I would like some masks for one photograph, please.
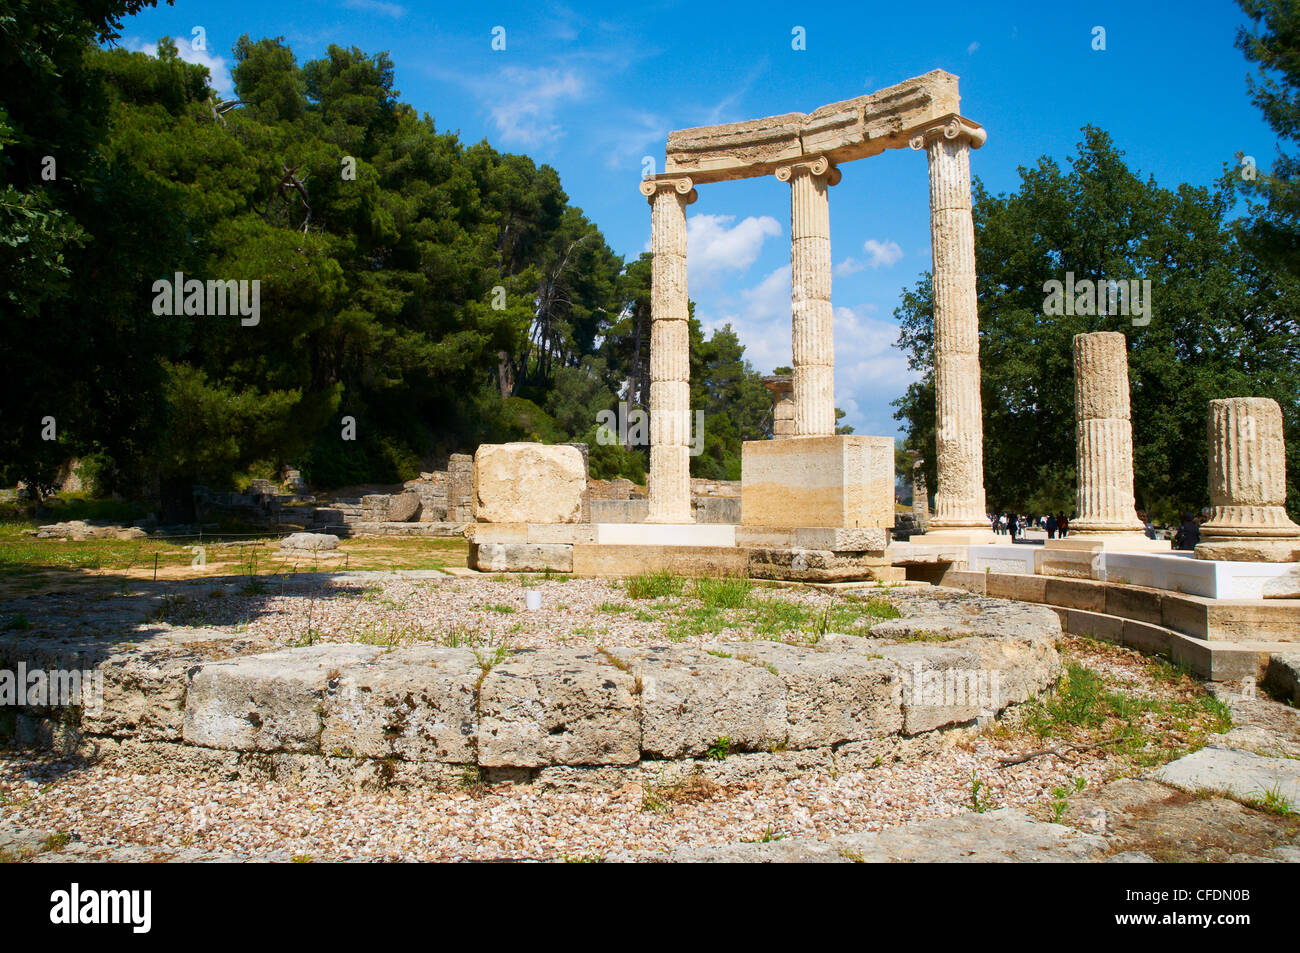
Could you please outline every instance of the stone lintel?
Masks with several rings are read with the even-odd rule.
[[[737,123],[716,125],[673,131],[668,138],[665,177],[687,174],[698,184],[773,174],[778,167],[823,156],[835,164],[876,155],[890,148],[907,148],[913,138],[956,118],[970,134],[972,146],[977,147],[985,140],[980,124],[961,118],[957,76],[941,70],[935,70],[871,94],[823,106],[810,113],[790,113]]]

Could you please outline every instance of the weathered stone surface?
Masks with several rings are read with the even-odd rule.
[[[695,518],[697,523],[712,524],[738,524],[741,519],[741,507],[739,497],[701,497],[696,499],[695,508]]]
[[[522,442],[495,445],[481,444],[474,457],[474,482],[475,516],[479,522],[537,523],[571,523],[580,521],[586,478],[582,455],[576,447],[564,445],[556,446]]]
[[[1277,402],[1266,398],[1232,398],[1210,401],[1209,422],[1211,515],[1201,530],[1202,543],[1196,547],[1197,559],[1238,561],[1289,562],[1300,561],[1300,528],[1286,513],[1286,462],[1282,412]]]
[[[189,669],[199,660],[191,653],[177,653],[169,648],[159,649],[144,647],[139,653],[120,653],[100,666],[104,677],[104,702],[99,710],[87,709],[83,716],[82,727],[86,732],[123,737],[130,736],[151,740],[179,740],[182,735]]]
[[[994,697],[1000,694],[998,682],[987,669],[982,668],[980,656],[972,650],[918,643],[881,646],[877,651],[885,660],[897,666],[903,734],[914,735],[945,726],[973,721],[983,713],[988,714],[999,709]]]
[[[778,676],[741,660],[711,656],[698,650],[653,648],[639,649],[616,647],[606,651],[639,682],[642,725],[641,750],[651,757],[674,758],[703,756],[720,737],[726,736],[736,750],[769,750],[783,744],[789,730],[784,685]]]
[[[668,571],[681,575],[698,576],[722,576],[744,574],[747,570],[748,563],[745,551],[735,546],[653,546],[610,544],[588,545],[577,544],[573,548],[573,573],[579,576],[632,576],[647,572]]]
[[[1021,810],[1007,808],[983,813],[972,813],[915,822],[877,832],[854,833],[821,840],[794,838],[765,843],[743,843],[718,847],[680,848],[667,853],[635,858],[658,862],[762,863],[853,862],[878,863],[905,862],[944,863],[1058,862],[1100,859],[1107,847],[1105,838],[1060,825],[1037,820]]]
[[[1300,804],[1300,761],[1289,758],[1274,758],[1217,746],[1208,746],[1160,768],[1152,774],[1156,779],[1190,792],[1206,790],[1227,793],[1242,800],[1262,800],[1267,793],[1276,792],[1293,804]]]
[[[802,161],[780,166],[776,171],[777,179],[791,183],[791,263],[794,436],[830,436],[835,431],[833,313],[830,299],[832,277],[828,189],[840,180],[840,172],[823,156],[811,161]]]
[[[795,438],[777,441],[746,441],[742,447],[742,523],[746,526],[788,527],[889,527],[893,525],[893,438],[850,435]]]
[[[576,650],[520,651],[492,667],[481,684],[479,706],[478,763],[485,767],[538,767],[555,764],[580,765],[634,764],[640,757],[640,731],[633,679],[596,651]]]
[[[1134,501],[1133,454],[1126,336],[1118,332],[1095,332],[1074,335],[1075,401],[1078,479],[1077,514],[1070,522],[1071,536],[1124,534],[1143,537],[1143,525],[1137,516]]]
[[[487,543],[471,542],[468,566],[483,572],[573,572],[573,546],[564,544],[498,543]]]
[[[280,549],[286,551],[295,551],[312,552],[337,550],[339,543],[339,537],[333,534],[311,533],[303,532],[290,534],[281,540]]]
[[[591,500],[590,505],[592,523],[626,523],[645,522],[649,512],[647,499],[623,499]]]
[[[352,644],[313,646],[200,665],[191,676],[186,702],[183,737],[186,743],[221,749],[273,752],[319,753],[324,696],[331,681],[340,677],[344,668],[375,658],[383,650],[374,646]]]
[[[896,667],[885,660],[870,658],[862,640],[841,636],[828,636],[812,649],[765,640],[717,643],[705,647],[709,651],[726,652],[741,660],[755,664],[777,676],[785,686],[787,733],[785,747],[796,749],[828,746],[898,732],[903,725],[896,695],[898,679]]]
[[[878,553],[833,552],[824,550],[795,549],[749,549],[748,574],[754,578],[795,581],[827,582],[872,580],[879,581],[900,581],[905,578],[905,570],[895,568]]]
[[[984,141],[958,121],[933,122],[910,140],[911,147],[927,151],[934,297],[934,371],[936,410],[937,483],[934,512],[926,534],[953,532],[993,537],[988,523],[983,480],[983,433],[979,354],[979,335],[970,180],[970,149]]]
[[[420,513],[421,505],[421,498],[418,493],[409,491],[391,496],[386,507],[385,522],[408,522],[416,519]]]
[[[883,553],[888,544],[888,530],[883,527],[795,527],[794,532],[794,546],[805,549],[860,553]]]
[[[349,666],[327,684],[320,747],[324,754],[353,757],[472,763],[475,759],[477,716],[475,708],[476,687],[481,674],[481,663],[471,650],[419,646],[380,656],[370,663]]]
[[[133,526],[129,527],[111,524],[97,524],[79,520],[63,522],[39,526],[34,535],[41,539],[57,538],[78,541],[89,539],[115,539],[125,541],[144,538],[148,535],[142,528]]]
[[[668,137],[666,174],[689,174],[697,184],[773,173],[780,164],[823,153],[836,163],[877,155],[887,149],[905,147],[916,130],[960,112],[957,77],[937,69],[871,94],[822,106],[808,114],[792,113],[747,121],[673,131]]]
[[[325,786],[454,785],[464,763],[529,781],[552,769],[613,772],[666,760],[705,759],[710,778],[743,782],[769,773],[861,764],[934,743],[917,732],[968,721],[971,714],[905,694],[903,679],[916,670],[999,675],[995,708],[1030,697],[1049,683],[1057,663],[1050,641],[1056,618],[1033,616],[1050,610],[906,587],[890,597],[907,616],[869,638],[828,633],[814,644],[747,641],[716,643],[707,651],[691,647],[532,650],[498,660],[488,650],[330,643],[271,652],[269,638],[143,620],[158,608],[162,592],[176,599],[178,585],[143,585],[150,593],[93,601],[51,595],[39,632],[0,633],[0,669],[22,661],[31,666],[98,670],[104,674],[105,704],[98,709],[27,709],[0,720],[0,733],[17,745],[120,760],[134,771],[165,765],[177,771],[248,780],[300,781]],[[206,599],[222,582],[178,586]],[[731,752],[724,764],[704,757],[719,744]],[[93,628],[121,634],[101,640],[84,634]],[[335,581],[363,581],[363,573],[334,574]],[[881,635],[918,640],[888,645]]]

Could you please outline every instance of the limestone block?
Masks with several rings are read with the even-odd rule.
[[[283,551],[307,552],[328,551],[337,550],[339,543],[339,537],[333,534],[311,533],[303,532],[290,534],[281,540],[280,547]]]
[[[543,524],[505,523],[476,523],[467,527],[465,536],[473,543],[530,544],[571,546],[575,543],[590,543],[595,541],[596,535],[595,526],[590,523]]]
[[[733,497],[704,497],[696,499],[696,505],[695,510],[697,523],[714,524],[739,524],[741,516],[741,507],[739,498]]]
[[[474,458],[474,516],[479,522],[536,523],[580,522],[586,482],[582,454],[573,446],[555,446],[521,442],[496,445],[486,444],[479,446]]]
[[[748,573],[752,578],[812,582],[829,582],[873,580],[884,582],[901,581],[906,578],[906,571],[895,567],[880,553],[833,552],[825,550],[796,549],[748,549]]]
[[[894,526],[893,438],[847,435],[819,437],[798,437],[777,441],[746,441],[742,448],[742,523],[747,526],[870,527],[885,528]]]
[[[351,644],[305,647],[200,665],[191,676],[186,701],[183,737],[188,744],[227,750],[270,752],[319,753],[323,701],[329,682],[339,677],[344,668],[376,658],[383,650],[376,646]]]
[[[701,757],[720,736],[728,737],[732,748],[738,750],[766,750],[783,744],[789,732],[784,682],[767,670],[739,660],[716,657],[701,651],[675,649],[614,647],[607,651],[641,685],[641,749],[647,756],[663,758]]]
[[[957,76],[938,69],[864,96],[823,106],[808,114],[792,113],[747,121],[675,131],[668,135],[666,173],[689,174],[697,184],[772,173],[778,166],[812,155],[824,154],[837,163],[879,154],[889,148],[904,148],[916,131],[960,112]]]
[[[471,542],[468,564],[470,568],[485,572],[573,572],[573,546],[564,544],[498,543],[487,543]]]
[[[640,499],[592,500],[590,504],[591,510],[592,523],[633,523],[645,521],[648,515],[648,501],[643,498]]]
[[[854,552],[858,553],[875,552],[883,553],[888,543],[888,531],[880,527],[798,527],[793,530],[793,542],[796,547],[808,549],[827,550],[834,552]]]
[[[828,648],[822,651],[765,640],[708,645],[705,649],[728,652],[736,658],[754,663],[774,672],[785,686],[788,735],[785,746],[792,749],[828,746],[896,733],[902,726],[902,713],[896,697],[897,671],[891,663],[871,658],[855,641],[839,651],[834,645],[845,640],[827,638]]]
[[[198,660],[194,653],[143,650],[137,653],[122,654],[107,661],[100,668],[104,678],[104,700],[100,710],[86,709],[82,718],[82,728],[86,733],[156,740],[179,741],[182,737],[188,678],[188,672]]]
[[[735,546],[657,546],[609,544],[585,545],[573,546],[573,571],[576,576],[590,577],[603,576],[632,576],[647,572],[668,571],[685,576],[716,576],[739,575],[748,571],[748,561],[745,551]]]
[[[598,652],[581,649],[520,652],[494,666],[481,683],[479,707],[478,763],[484,767],[540,767],[553,764],[582,765],[634,764],[640,759],[640,733],[633,679]]]
[[[376,758],[398,757],[404,760],[473,763],[477,721],[475,692],[482,666],[472,650],[417,646],[380,656],[372,662],[348,667],[336,678],[329,681],[324,698],[323,729],[320,738],[321,753],[351,757]]]
[[[385,521],[390,522],[408,522],[416,519],[420,512],[421,506],[421,498],[418,493],[408,491],[390,497],[386,508]]]

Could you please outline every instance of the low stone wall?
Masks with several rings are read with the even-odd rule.
[[[267,652],[225,631],[170,628],[134,643],[78,634],[0,637],[0,667],[91,668],[103,678],[103,704],[97,708],[23,708],[0,719],[0,733],[25,746],[56,746],[71,752],[238,777],[316,777],[351,783],[459,783],[468,770],[481,777],[557,783],[625,779],[627,774],[737,757],[744,771],[799,770],[924,748],[921,735],[966,726],[1035,697],[1059,675],[1056,616],[1044,608],[958,597],[949,609],[927,608],[922,614],[876,624],[870,638],[831,634],[810,645],[761,640],[664,647],[552,648],[505,652],[420,645],[391,648],[362,644],[325,644]]]

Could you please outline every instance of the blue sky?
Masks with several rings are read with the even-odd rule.
[[[229,91],[230,50],[239,35],[286,37],[301,62],[322,55],[330,43],[391,52],[401,97],[468,142],[485,138],[501,150],[523,152],[558,169],[568,196],[599,226],[616,252],[630,259],[649,245],[649,210],[637,187],[645,155],[660,167],[669,130],[817,108],[941,67],[961,77],[962,113],[987,127],[989,142],[972,156],[972,172],[996,193],[1017,188],[1017,169],[1046,154],[1064,162],[1088,122],[1108,130],[1133,166],[1164,185],[1209,184],[1239,150],[1268,165],[1276,140],[1248,99],[1245,78],[1251,70],[1232,42],[1245,18],[1232,2],[1034,4],[1030,3],[711,3],[421,3],[414,0],[282,0],[276,3],[179,1],[126,20],[121,45],[146,51],[163,34],[176,38],[184,57],[210,66],[216,87]],[[842,166],[843,180],[830,194],[836,324],[836,398],[859,433],[895,434],[890,405],[910,381],[892,317],[901,292],[930,268],[926,172],[924,154],[900,150]],[[691,298],[706,329],[732,322],[756,367],[763,372],[790,362],[788,186],[769,177],[703,186],[689,213]],[[205,31],[207,51],[192,50],[186,41],[198,25]],[[505,27],[506,50],[491,49],[493,27]],[[1095,26],[1105,28],[1106,50],[1092,50]],[[806,32],[806,50],[791,49],[796,25]]]

